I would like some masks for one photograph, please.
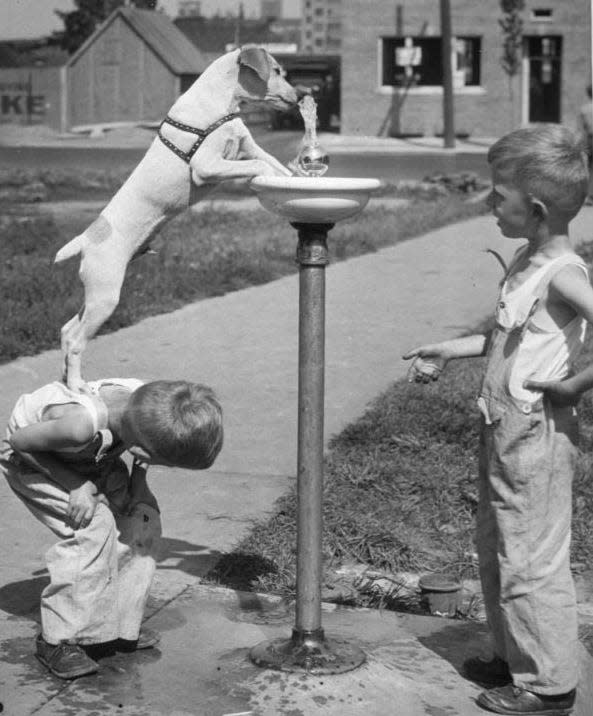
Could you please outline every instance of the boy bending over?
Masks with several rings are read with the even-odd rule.
[[[578,429],[575,405],[583,391],[593,387],[593,365],[575,376],[573,366],[583,344],[586,322],[593,323],[593,293],[584,261],[572,250],[567,228],[586,198],[588,183],[587,159],[577,139],[568,129],[555,124],[513,131],[496,142],[487,153],[492,175],[491,210],[504,237],[528,240],[515,254],[502,283],[495,311],[495,327],[489,335],[473,335],[417,348],[404,355],[404,359],[415,358],[408,377],[421,383],[436,380],[449,359],[487,355],[487,363],[478,402],[482,414],[477,525],[477,543],[480,573],[488,621],[495,649],[492,660],[467,659],[464,670],[471,679],[495,687],[479,695],[478,704],[491,711],[504,714],[552,714],[559,716],[570,713],[575,700],[578,670],[576,594],[570,570],[571,488],[577,454]]]
[[[223,445],[222,410],[211,388],[183,381],[157,381],[146,383],[133,379],[107,379],[89,383],[80,394],[55,381],[19,398],[8,422],[6,445],[0,452],[0,468],[15,493],[32,513],[61,539],[45,553],[50,580],[41,597],[41,631],[36,642],[36,656],[54,675],[67,680],[97,671],[98,665],[87,653],[93,645],[110,643],[122,651],[153,647],[158,641],[158,635],[140,626],[155,568],[155,557],[161,530],[158,505],[146,482],[146,470],[149,463],[203,470],[211,466]],[[130,471],[121,456],[126,449],[133,457]]]

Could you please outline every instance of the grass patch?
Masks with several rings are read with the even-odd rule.
[[[333,439],[325,460],[323,554],[327,586],[339,565],[360,564],[381,572],[444,572],[454,577],[474,579],[478,577],[474,540],[477,491],[476,487],[479,416],[475,401],[485,363],[483,359],[453,360],[437,384],[422,386],[399,381],[378,397],[361,417]],[[296,489],[278,502],[274,516],[255,525],[247,537],[212,572],[209,578],[235,587],[294,596],[296,564]],[[593,486],[591,479],[593,467],[593,397],[590,392],[580,401],[581,439],[579,462],[574,487],[572,561],[588,567],[593,559]],[[349,592],[348,603],[363,606],[374,605],[372,595]],[[593,362],[593,337],[589,334],[580,363],[582,367]],[[593,261],[593,248],[585,247],[581,252],[590,265]],[[243,564],[250,564],[250,570],[243,573]],[[262,568],[254,575],[254,564]],[[393,607],[403,606],[395,598]],[[382,606],[391,606],[382,598]]]
[[[35,203],[41,201],[79,199],[89,198],[106,199],[119,189],[129,174],[129,169],[121,168],[113,171],[71,169],[0,169],[0,198],[7,202]]]
[[[285,221],[260,209],[251,211],[224,211],[207,209],[201,212],[186,212],[167,224],[153,244],[157,255],[144,255],[132,262],[128,268],[119,306],[101,331],[108,332],[133,324],[146,317],[174,310],[189,302],[264,283],[296,271],[295,261],[296,234]],[[0,246],[0,324],[4,327],[0,337],[0,363],[59,346],[59,327],[80,308],[83,298],[82,288],[77,278],[78,258],[54,267],[53,258],[59,247],[88,226],[88,215],[71,215],[59,226],[50,213],[30,204],[7,204],[0,219],[3,240]],[[407,185],[401,188],[384,189],[384,195],[408,199],[407,203],[393,208],[378,206],[336,226],[329,235],[332,260],[343,260],[382,248],[452,222],[471,217],[483,212],[481,205],[466,202],[460,193],[444,191],[439,185],[421,187],[416,190]],[[57,176],[56,185],[77,187],[76,178],[69,173],[25,173],[27,178]],[[111,175],[102,177],[103,187],[111,186]],[[235,186],[232,190],[241,193],[246,189]],[[12,172],[14,183],[19,172]]]

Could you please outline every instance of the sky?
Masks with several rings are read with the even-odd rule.
[[[63,25],[53,10],[69,11],[75,8],[72,0],[0,0],[0,40],[33,38],[51,34],[52,31],[61,29]],[[239,0],[202,0],[202,14],[209,15],[218,13],[236,12],[239,6]],[[283,9],[285,17],[297,17],[300,13],[301,0],[283,0]],[[254,16],[259,12],[260,0],[242,0],[246,17]],[[169,16],[175,17],[177,8],[177,0],[159,0],[159,4]]]

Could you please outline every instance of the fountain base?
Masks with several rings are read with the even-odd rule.
[[[250,658],[258,666],[288,672],[303,672],[315,675],[344,673],[356,669],[365,662],[366,656],[360,648],[347,642],[336,639],[325,639],[322,628],[311,632],[294,629],[291,638],[279,638],[262,642],[251,649]]]

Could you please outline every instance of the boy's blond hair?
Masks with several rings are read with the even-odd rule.
[[[204,469],[210,467],[221,450],[223,442],[222,409],[212,389],[207,386],[180,380],[176,381],[157,380],[144,384],[132,393],[126,411],[143,438],[142,447],[164,459],[172,465],[193,469]]]
[[[490,147],[487,157],[488,161],[493,169],[508,176],[510,182],[518,189],[530,195],[544,203],[548,209],[553,210],[570,220],[578,213],[588,193],[589,174],[585,150],[579,137],[568,128],[557,124],[543,124],[538,126],[518,129],[505,135]]]

